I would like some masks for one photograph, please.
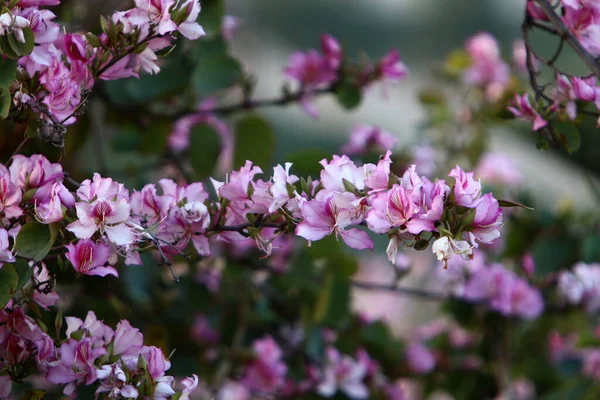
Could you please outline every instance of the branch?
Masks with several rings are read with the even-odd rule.
[[[556,30],[567,42],[597,77],[600,78],[600,65],[592,55],[587,51],[564,23],[561,17],[556,12],[548,0],[536,0],[539,5],[543,10]]]
[[[362,289],[371,290],[383,291],[387,291],[411,296],[417,297],[425,300],[432,301],[443,301],[452,298],[441,293],[431,292],[424,290],[413,288],[399,287],[394,284],[382,284],[358,281],[351,281],[352,286]]]
[[[251,110],[259,108],[278,106],[284,106],[298,102],[308,96],[316,96],[330,93],[334,93],[337,87],[337,82],[327,87],[307,92],[307,91],[302,88],[296,92],[286,94],[281,97],[268,99],[254,100],[242,100],[241,102],[230,105],[221,106],[204,110],[198,110],[191,112],[187,111],[168,115],[169,117],[177,119],[191,115],[206,114],[218,114],[222,116],[228,116],[239,112]]]

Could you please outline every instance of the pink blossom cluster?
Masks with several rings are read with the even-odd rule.
[[[401,60],[399,52],[394,49],[387,53],[375,64],[367,63],[356,68],[350,66],[344,58],[343,49],[337,39],[330,35],[324,33],[321,38],[321,52],[313,49],[305,52],[297,51],[290,56],[289,62],[284,72],[286,76],[292,79],[300,85],[300,89],[303,94],[301,102],[306,112],[313,117],[317,117],[317,112],[311,101],[317,91],[326,89],[340,83],[342,79],[353,82],[361,89],[376,81],[393,83],[398,82],[407,76],[408,70]]]
[[[494,310],[506,316],[514,316],[526,319],[535,319],[544,311],[544,301],[539,289],[529,283],[526,278],[522,277],[499,263],[487,263],[482,251],[476,251],[472,262],[465,262],[459,259],[453,259],[449,264],[449,270],[437,275],[445,281],[448,291],[457,298],[477,303],[485,304]]]
[[[579,262],[569,271],[565,271],[561,272],[558,281],[558,291],[562,298],[568,303],[574,305],[582,305],[589,313],[594,313],[600,310],[600,264],[595,263],[589,264]]]
[[[174,388],[175,378],[164,374],[171,366],[161,350],[153,346],[144,346],[142,334],[125,320],[120,321],[114,330],[96,318],[95,314],[90,311],[84,321],[74,317],[67,317],[66,338],[56,345],[52,338],[40,327],[34,319],[24,314],[23,309],[10,303],[0,313],[0,369],[5,372],[0,378],[0,398],[8,398],[12,390],[12,381],[19,381],[31,375],[37,376],[50,384],[62,385],[64,394],[75,397],[78,386],[97,385],[96,394],[105,393],[108,398],[136,398],[143,396],[166,400],[177,393]],[[182,381],[181,399],[188,399],[190,394],[198,384],[198,379],[195,375]]]
[[[512,105],[509,109],[516,117],[522,120],[532,122],[534,131],[548,126],[548,121],[558,115],[561,119],[575,121],[579,112],[590,103],[600,110],[600,102],[599,89],[594,75],[580,76],[567,75],[552,65],[556,75],[556,82],[550,94],[539,94],[541,88],[536,88],[536,101],[533,105],[527,94],[515,95]],[[565,26],[591,56],[600,56],[600,6],[596,2],[584,0],[563,0],[557,3],[557,11]],[[543,10],[535,1],[531,0],[527,4],[527,12],[531,18],[541,23],[551,21]],[[536,65],[537,59],[533,59],[532,64]],[[538,72],[534,70],[529,74]],[[541,63],[547,62],[540,59]],[[537,57],[533,53],[532,58]]]
[[[383,375],[377,362],[363,349],[357,351],[355,357],[342,353],[334,347],[330,346],[326,348],[323,362],[320,366],[310,364],[305,367],[305,378],[295,381],[288,373],[287,367],[283,360],[284,356],[283,351],[272,337],[269,336],[253,341],[254,359],[245,368],[245,373],[240,381],[229,380],[220,390],[216,398],[223,398],[250,399],[252,395],[273,395],[278,394],[286,398],[314,393],[326,398],[330,398],[340,393],[352,399],[367,399],[374,393],[381,393],[386,400],[405,400],[403,391],[389,382],[387,378]]]
[[[219,198],[212,202],[202,183],[179,185],[168,179],[160,180],[158,186],[150,184],[132,193],[121,184],[98,174],[80,184],[74,194],[65,187],[63,169],[40,155],[14,157],[9,169],[0,170],[2,215],[9,230],[0,231],[0,261],[11,262],[14,258],[10,239],[17,236],[25,218],[32,217],[44,224],[63,222],[77,240],[65,245],[66,257],[77,272],[87,275],[119,275],[114,267],[121,254],[127,264],[141,264],[140,254],[148,245],[159,249],[164,257],[184,253],[190,243],[201,256],[211,256],[214,246],[220,243],[243,249],[255,248],[269,255],[279,246],[289,247],[285,234],[293,232],[311,242],[333,234],[354,249],[373,249],[373,242],[364,227],[377,234],[387,234],[390,239],[387,255],[393,263],[400,245],[426,247],[433,241],[432,248],[440,260],[448,260],[455,252],[468,260],[479,243],[491,243],[500,236],[502,213],[497,200],[490,194],[482,194],[481,183],[457,167],[448,175],[456,180],[452,189],[442,180],[432,181],[417,174],[413,164],[400,179],[390,172],[390,151],[376,164],[357,165],[346,156],[334,156],[332,160],[323,159],[320,180],[301,180],[290,172],[291,163],[276,166],[270,180],[254,179],[263,171],[249,161],[239,170],[232,172],[224,182],[211,181]]]
[[[418,327],[412,331],[408,339],[407,346],[405,353],[409,369],[414,373],[419,374],[426,374],[433,371],[440,362],[445,363],[452,357],[451,353],[447,354],[441,350],[431,348],[427,343],[444,336],[446,337],[451,349],[463,352],[468,351],[477,343],[477,335],[464,329],[457,324],[443,319],[437,319]],[[481,360],[474,354],[467,354],[456,359],[456,362],[463,364],[463,367],[469,369],[476,368],[481,364]]]
[[[482,32],[470,38],[466,44],[466,50],[470,57],[471,61],[471,66],[463,73],[463,81],[468,84],[482,87],[489,101],[495,101],[501,98],[509,82],[510,76],[510,66],[503,61],[497,41],[492,35],[486,32]]]
[[[156,52],[170,46],[177,32],[189,39],[197,39],[205,33],[196,21],[201,8],[198,0],[175,1],[171,0],[135,0],[135,7],[129,10],[114,13],[111,18],[104,20],[102,35],[98,36],[92,34],[66,33],[54,20],[56,16],[53,12],[39,7],[59,4],[59,0],[47,1],[11,1],[12,9],[5,8],[0,16],[0,35],[13,35],[18,42],[25,43],[24,30],[32,31],[34,44],[32,53],[18,59],[19,68],[27,74],[19,74],[21,82],[14,86],[13,100],[15,107],[20,108],[26,105],[41,113],[46,120],[53,123],[70,124],[75,121],[77,112],[82,105],[83,92],[91,89],[96,79],[110,80],[139,75],[140,71],[156,74],[160,69]]]

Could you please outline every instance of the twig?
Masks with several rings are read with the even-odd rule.
[[[596,76],[596,77],[600,78],[600,65],[596,60],[583,46],[580,42],[573,34],[565,24],[560,16],[558,15],[553,7],[548,0],[536,0],[539,5],[545,13],[556,30],[558,34],[562,36],[573,49]]]
[[[432,301],[443,301],[452,298],[441,293],[431,292],[424,290],[414,288],[400,287],[393,284],[382,284],[358,281],[351,281],[352,286],[362,289],[371,290],[392,292],[411,296],[418,297],[425,300]]]

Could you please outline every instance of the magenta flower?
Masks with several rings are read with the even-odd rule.
[[[308,89],[314,89],[333,82],[337,79],[337,74],[329,65],[329,60],[315,50],[310,50],[307,52],[294,52],[290,57],[288,66],[284,71],[287,76],[296,80],[304,87]]]
[[[67,384],[72,383],[89,385],[97,379],[97,370],[94,363],[97,358],[106,354],[107,352],[105,348],[98,345],[92,338],[85,337],[79,341],[71,338],[60,346],[58,353],[59,357],[58,362],[50,367],[46,375],[46,379],[52,383],[57,384]]]
[[[473,172],[464,172],[458,165],[447,175],[455,179],[454,192],[455,199],[457,204],[463,206],[471,208],[476,207],[477,203],[476,202],[481,195],[481,184],[479,180],[475,181]]]
[[[122,320],[118,323],[114,333],[113,354],[126,356],[129,355],[138,355],[143,346],[143,336],[139,329],[132,327],[128,320]]]
[[[351,155],[356,154],[363,154],[373,150],[387,150],[395,148],[399,139],[392,134],[378,127],[367,125],[356,125],[353,129],[348,143],[341,148],[341,152]]]
[[[401,60],[400,54],[398,50],[393,49],[382,57],[379,61],[377,65],[377,75],[384,81],[393,82],[397,82],[405,78],[408,74],[408,70],[404,63]]]
[[[118,278],[118,272],[114,267],[106,265],[110,257],[110,247],[102,242],[96,243],[90,239],[79,240],[76,244],[69,244],[65,246],[68,251],[65,256],[71,263],[77,272],[86,275],[92,275],[101,276],[112,275]]]
[[[129,194],[122,184],[115,182],[110,178],[103,178],[95,172],[92,182],[88,179],[83,182],[77,191],[79,200],[76,205],[78,220],[67,226],[68,230],[72,232],[80,239],[89,239],[97,231],[106,235],[109,241],[119,246],[129,245],[134,242],[135,238],[131,229],[126,223],[130,217]]]
[[[421,374],[425,374],[431,372],[435,368],[436,364],[436,360],[434,356],[430,350],[420,342],[414,342],[407,348],[406,352],[406,356],[408,364],[411,370],[416,373]]]
[[[325,33],[321,35],[321,45],[324,56],[327,63],[331,70],[336,71],[340,68],[343,57],[342,49],[337,39],[332,36]]]
[[[310,241],[316,241],[321,239],[330,234],[335,233],[336,237],[341,236],[342,239],[349,247],[360,250],[365,249],[372,249],[373,245],[372,241],[367,233],[357,228],[347,230],[346,227],[357,224],[361,221],[357,213],[356,206],[352,204],[357,200],[353,194],[346,192],[344,193],[334,192],[321,199],[308,201],[303,201],[300,206],[304,221],[297,225],[296,230],[296,234]]]
[[[529,121],[533,122],[533,129],[536,131],[544,127],[548,124],[541,116],[533,107],[530,102],[528,94],[524,94],[520,97],[517,93],[513,99],[512,106],[507,108],[518,118],[525,121]]]
[[[511,158],[499,153],[485,153],[480,159],[475,171],[475,174],[488,184],[504,185],[510,187],[519,187],[524,181],[524,176],[515,164]]]
[[[243,383],[250,390],[269,393],[275,393],[284,384],[287,371],[287,366],[282,360],[282,351],[272,337],[268,336],[253,342],[253,349],[257,358],[247,367]]]
[[[350,356],[340,354],[337,349],[331,347],[326,350],[327,357],[327,361],[322,374],[322,379],[317,388],[317,393],[325,397],[332,397],[338,389],[352,399],[364,399],[368,398],[369,392],[367,387],[363,381],[367,372],[367,366],[359,361],[353,360]]]
[[[475,207],[475,215],[472,232],[477,239],[484,243],[490,244],[496,239],[500,237],[499,229],[502,225],[503,218],[503,214],[498,202],[491,193],[487,193],[479,198]]]

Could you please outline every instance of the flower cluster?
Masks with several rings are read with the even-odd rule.
[[[572,267],[572,271],[565,271],[561,272],[558,283],[558,289],[561,296],[568,303],[574,305],[584,305],[586,310],[592,314],[600,310],[600,264],[588,264],[581,262]]]
[[[290,173],[291,164],[275,166],[273,177],[267,181],[254,178],[263,171],[248,161],[244,167],[230,174],[225,182],[212,181],[219,198],[211,202],[202,182],[181,186],[168,179],[160,180],[158,189],[153,183],[131,193],[121,184],[97,174],[81,183],[74,194],[64,186],[62,168],[39,155],[28,157],[17,155],[8,169],[1,174],[4,224],[13,228],[2,231],[2,261],[11,262],[13,258],[9,237],[16,237],[23,224],[32,218],[43,224],[71,221],[65,227],[79,240],[66,244],[66,257],[79,273],[89,275],[119,275],[113,267],[122,253],[129,264],[142,264],[139,255],[149,244],[167,255],[183,253],[191,242],[198,255],[209,256],[218,241],[243,246],[252,245],[269,255],[281,234],[293,232],[311,242],[333,234],[354,249],[373,249],[372,239],[360,226],[366,226],[373,232],[390,236],[388,255],[393,262],[399,245],[403,244],[423,249],[434,239],[433,249],[439,259],[448,260],[454,252],[468,258],[479,243],[491,243],[498,237],[502,219],[502,212],[492,194],[481,194],[481,184],[457,167],[450,174],[456,181],[452,190],[441,180],[431,182],[428,178],[417,175],[413,165],[399,178],[390,172],[390,152],[376,164],[357,165],[346,156],[334,156],[332,160],[322,160],[321,180],[301,179]]]
[[[171,366],[161,350],[153,346],[143,346],[143,335],[126,320],[119,322],[115,330],[105,325],[91,310],[83,321],[74,317],[66,317],[67,326],[65,339],[57,345],[47,333],[38,325],[34,319],[24,314],[23,309],[9,304],[0,313],[0,367],[7,373],[0,378],[0,397],[5,398],[11,394],[11,380],[19,381],[35,373],[50,384],[64,385],[63,392],[67,395],[74,396],[79,385],[97,385],[96,395],[106,393],[109,398],[138,398],[138,396],[149,396],[155,399],[167,399],[176,394],[174,387],[174,377],[164,374]],[[198,378],[194,376],[184,380],[180,398],[194,390],[198,383]]]
[[[134,8],[114,13],[109,19],[103,19],[103,31],[101,35],[73,33],[65,33],[55,21],[55,13],[39,7],[60,4],[56,1],[10,1],[11,8],[4,7],[0,16],[0,36],[7,36],[11,45],[2,47],[3,57],[18,59],[18,68],[22,73],[17,74],[18,84],[10,85],[15,109],[20,109],[26,106],[41,114],[49,126],[72,124],[76,119],[76,115],[85,98],[84,93],[92,88],[96,79],[110,80],[139,75],[140,71],[153,74],[160,70],[157,52],[170,46],[178,33],[189,39],[197,39],[205,33],[196,20],[201,8],[198,0],[188,0],[179,2],[169,1],[136,0]]]

